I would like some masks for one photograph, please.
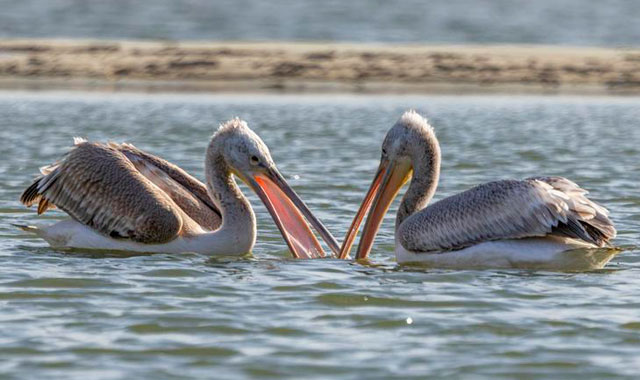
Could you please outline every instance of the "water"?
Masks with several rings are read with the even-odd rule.
[[[99,378],[103,379],[209,377],[319,378],[460,377],[633,378],[640,370],[640,248],[640,135],[638,98],[272,96],[264,95],[151,95],[0,92],[0,183],[0,378]],[[568,176],[591,191],[592,198],[608,206],[620,233],[614,243],[625,249],[604,270],[588,273],[492,270],[476,271],[398,267],[393,260],[393,214],[387,215],[368,265],[332,260],[297,261],[289,258],[287,248],[263,205],[249,195],[259,219],[258,242],[251,256],[240,258],[210,258],[193,254],[140,256],[58,251],[10,226],[10,222],[53,222],[64,217],[57,210],[39,218],[16,201],[39,167],[60,157],[76,134],[99,140],[131,141],[178,164],[201,178],[205,145],[217,123],[237,115],[245,118],[271,148],[273,157],[294,188],[341,241],[376,167],[382,137],[401,112],[410,106],[426,113],[435,127],[443,149],[443,174],[438,199],[491,179],[547,174]]]
[[[535,1],[489,0],[349,0],[299,0],[295,1],[285,0],[120,0],[116,1],[38,0],[0,0],[0,37],[71,37],[156,39],[271,40],[365,41],[437,43],[522,43],[618,46],[623,45],[638,46],[640,39],[640,2],[633,0],[586,1],[582,0],[539,0]]]

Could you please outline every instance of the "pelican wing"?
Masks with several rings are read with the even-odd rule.
[[[222,216],[209,195],[206,187],[203,183],[179,167],[161,158],[143,151],[130,144],[125,143],[121,144],[110,143],[109,145],[123,153],[133,164],[138,171],[169,195],[176,204],[192,219],[206,230],[216,230],[222,224]]]
[[[63,210],[76,220],[112,237],[126,238],[145,243],[162,243],[172,240],[180,233],[185,222],[190,223],[171,197],[143,175],[124,153],[112,146],[78,140],[74,148],[59,162],[41,170],[43,175],[38,178],[22,193],[21,200],[27,207],[38,202],[38,213],[42,213],[54,205]]]
[[[400,226],[398,234],[401,245],[411,251],[423,252],[456,250],[486,241],[557,235],[578,239],[603,247],[616,233],[614,226],[608,217],[608,210],[585,197],[587,192],[571,181],[561,177],[536,177],[521,181],[513,180],[504,180],[487,183],[439,201],[406,219]]]

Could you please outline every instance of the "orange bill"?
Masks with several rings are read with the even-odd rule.
[[[345,238],[341,252],[341,257],[347,257],[354,240],[359,226],[366,212],[370,210],[369,214],[365,223],[355,258],[360,259],[366,258],[371,250],[376,235],[385,215],[393,200],[397,195],[401,188],[411,176],[412,172],[412,168],[410,162],[391,162],[383,160],[380,165],[372,184],[363,201]]]
[[[253,178],[255,182],[255,190],[267,208],[281,232],[294,257],[299,258],[313,258],[324,257],[325,254],[320,244],[308,225],[303,215],[286,193],[293,192],[286,183],[277,175],[270,173],[272,175],[262,174],[256,174]]]
[[[348,259],[351,248],[354,242],[360,225],[364,217],[368,212],[381,184],[385,171],[385,165],[381,162],[368,191],[356,214],[352,223],[344,239],[340,250],[339,257],[341,259]]]

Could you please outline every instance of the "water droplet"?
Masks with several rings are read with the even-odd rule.
[[[294,176],[293,174],[293,179],[296,180],[300,179],[300,176],[296,174]]]
[[[414,322],[413,321],[411,317],[407,317],[406,319],[406,323],[409,325],[410,325]]]

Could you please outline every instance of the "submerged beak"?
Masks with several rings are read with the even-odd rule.
[[[337,253],[339,249],[337,241],[321,222],[317,219],[276,169],[267,169],[266,172],[253,175],[247,182],[256,192],[267,208],[281,232],[295,258],[311,258],[324,257],[325,254],[320,244],[306,222],[305,217],[327,243],[333,252]]]
[[[349,253],[354,241],[359,227],[366,213],[371,209],[364,227],[356,255],[356,259],[362,259],[367,257],[372,247],[374,239],[387,211],[403,184],[411,177],[412,171],[411,165],[408,161],[404,162],[391,162],[386,159],[382,159],[373,181],[348,231],[341,248],[339,257],[344,259],[349,257]]]

